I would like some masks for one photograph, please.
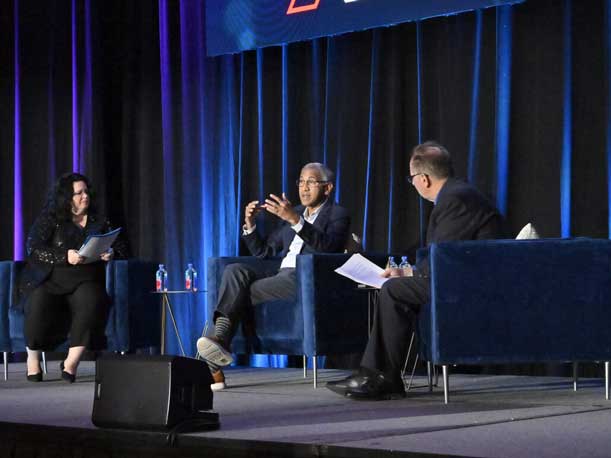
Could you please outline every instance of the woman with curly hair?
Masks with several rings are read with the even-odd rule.
[[[69,350],[66,358],[60,365],[62,379],[70,383],[75,381],[78,366],[85,349],[97,350],[105,346],[105,329],[110,301],[105,289],[105,263],[115,257],[127,257],[127,246],[119,237],[111,249],[92,262],[79,255],[78,251],[89,235],[105,233],[112,229],[108,220],[96,212],[94,194],[88,178],[78,173],[69,173],[61,176],[50,192],[46,204],[30,230],[27,240],[27,262],[22,277],[22,285],[25,295],[25,324],[24,331],[27,348],[27,380],[37,382],[42,381],[42,372],[40,364],[40,351],[52,350],[69,337]]]

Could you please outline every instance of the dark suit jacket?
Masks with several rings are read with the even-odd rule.
[[[304,221],[303,229],[297,234],[305,241],[301,254],[314,253],[330,253],[343,252],[349,235],[350,218],[346,209],[327,200],[313,224]],[[256,230],[250,234],[242,237],[252,255],[259,257],[284,257],[288,252],[291,243],[296,233],[286,221],[281,227],[276,230],[265,239],[260,236]],[[304,207],[300,205],[294,208],[299,214],[303,214]]]
[[[502,236],[502,217],[492,203],[472,185],[450,177],[439,192],[433,211],[430,215],[427,232],[427,248],[430,244],[440,242],[462,240],[495,239]],[[428,256],[424,256],[416,265],[416,276],[428,277],[429,271]]]

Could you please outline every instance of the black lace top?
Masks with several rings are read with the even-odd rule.
[[[89,235],[105,233],[113,229],[109,221],[105,218],[95,215],[88,215],[86,226],[84,228],[70,221],[60,222],[50,215],[43,214],[36,220],[29,233],[26,244],[28,260],[37,263],[60,265],[69,265],[67,259],[67,252],[71,249],[79,249]],[[113,245],[114,254],[115,258],[124,258],[128,255],[125,243],[120,236]]]
[[[104,262],[100,261],[89,264],[73,265],[69,264],[67,258],[68,250],[73,249],[78,250],[89,235],[105,233],[113,229],[108,219],[98,215],[89,214],[84,228],[70,221],[59,221],[52,215],[43,213],[37,218],[28,235],[26,247],[28,258],[20,281],[21,291],[24,296],[29,292],[46,281],[71,289],[81,282],[90,280],[97,281],[104,281]],[[124,239],[119,236],[113,245],[114,259],[128,258],[128,249]],[[22,301],[18,301],[22,307]]]

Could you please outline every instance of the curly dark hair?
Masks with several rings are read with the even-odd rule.
[[[84,175],[77,173],[69,172],[60,176],[49,192],[47,198],[43,211],[55,216],[59,221],[70,220],[72,217],[72,201],[74,189],[72,183],[81,181],[85,182],[87,186],[89,194],[89,204],[88,213],[95,213],[95,195],[90,180]]]

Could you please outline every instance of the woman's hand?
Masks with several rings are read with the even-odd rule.
[[[114,251],[111,247],[107,252],[101,254],[100,257],[102,261],[106,261],[107,262],[111,260],[114,256]]]
[[[67,259],[69,264],[74,265],[82,264],[85,260],[85,257],[79,255],[77,250],[72,249],[67,251]]]

